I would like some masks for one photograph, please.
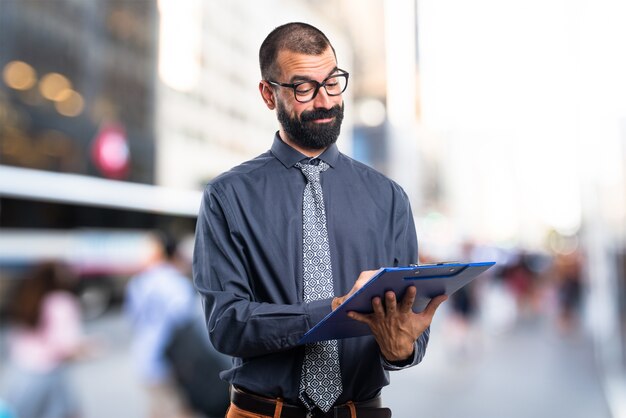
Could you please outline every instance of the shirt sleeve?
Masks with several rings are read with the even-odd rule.
[[[225,354],[238,357],[249,357],[267,354],[295,347],[305,332],[318,322],[331,311],[331,299],[318,300],[309,303],[291,304],[278,304],[256,301],[253,290],[253,282],[263,277],[253,277],[245,251],[245,243],[232,215],[225,197],[213,186],[209,185],[205,190],[197,222],[193,263],[194,283],[203,300],[203,306],[210,339],[216,349]]]

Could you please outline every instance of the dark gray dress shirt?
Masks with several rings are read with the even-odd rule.
[[[308,158],[283,142],[276,133],[271,150],[220,175],[207,185],[198,217],[193,264],[194,284],[202,296],[210,339],[218,351],[234,357],[232,368],[221,373],[221,377],[234,385],[268,397],[280,397],[291,403],[297,403],[304,346],[297,345],[298,339],[331,311],[331,298],[304,304],[302,285],[302,201],[306,178],[294,164]],[[342,154],[334,144],[318,157],[331,167],[320,175],[326,209],[335,295],[340,296],[349,292],[361,271],[388,266],[402,266],[417,262],[417,242],[414,223],[408,199],[401,187],[373,169]],[[380,393],[381,388],[389,383],[388,371],[399,368],[383,360],[373,336],[339,340],[340,360],[344,390],[337,403],[370,399]],[[427,329],[416,342],[414,355],[407,365],[419,364],[424,354],[429,334]]]

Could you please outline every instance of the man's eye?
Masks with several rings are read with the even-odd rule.
[[[296,87],[296,93],[301,94],[306,94],[310,92],[314,89],[312,85],[308,83],[304,83],[306,84],[302,84]]]

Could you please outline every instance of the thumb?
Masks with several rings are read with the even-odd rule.
[[[444,294],[445,295],[440,295],[430,300],[428,304],[425,308],[423,312],[432,318],[434,315],[437,309],[442,303],[448,299],[448,296]]]

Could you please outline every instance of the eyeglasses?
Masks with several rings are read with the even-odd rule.
[[[266,80],[269,84],[293,89],[295,100],[301,103],[306,103],[312,101],[317,95],[321,87],[323,87],[329,96],[340,96],[345,90],[347,88],[349,73],[337,68],[336,73],[324,79],[321,83],[314,80],[305,80],[290,84],[286,83],[282,83],[270,80]]]

